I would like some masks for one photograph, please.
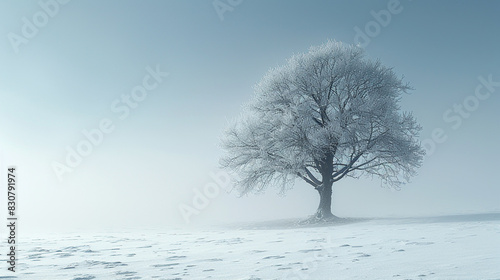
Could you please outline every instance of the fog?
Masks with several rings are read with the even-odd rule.
[[[364,46],[368,56],[394,68],[415,89],[401,99],[402,110],[412,111],[422,126],[421,139],[427,154],[418,174],[398,191],[381,187],[377,178],[344,179],[334,184],[332,210],[338,217],[403,217],[500,212],[500,192],[497,181],[500,133],[498,108],[500,104],[500,47],[498,11],[500,3],[484,1],[464,2],[454,6],[452,1],[401,1],[389,9],[387,1],[354,2],[326,1],[241,1],[223,9],[210,1],[85,1],[57,2],[44,22],[44,7],[36,2],[2,1],[0,5],[0,62],[0,102],[1,208],[6,209],[6,179],[8,166],[17,166],[20,229],[28,231],[138,228],[160,228],[306,217],[314,213],[319,202],[317,191],[298,179],[293,189],[284,194],[271,187],[264,193],[240,197],[219,168],[220,138],[229,121],[240,114],[242,107],[253,95],[253,87],[270,68],[284,64],[287,58],[330,39]],[[186,206],[196,210],[186,217],[182,211]],[[389,17],[379,19],[381,10],[391,11]]]

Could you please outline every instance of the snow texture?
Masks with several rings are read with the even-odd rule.
[[[500,214],[479,215],[410,219],[346,220],[337,224],[319,227],[298,227],[291,221],[275,222],[267,224],[251,224],[204,230],[152,230],[141,232],[54,234],[32,238],[22,238],[19,247],[20,264],[16,273],[8,272],[6,266],[0,274],[0,279],[13,279],[14,275],[21,279],[81,280],[100,279],[257,279],[476,279],[500,279]]]

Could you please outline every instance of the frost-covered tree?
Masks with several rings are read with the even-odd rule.
[[[316,189],[320,197],[319,207],[314,217],[319,220],[334,217],[331,212],[332,184],[346,177],[378,176],[383,184],[398,188],[416,173],[416,169],[420,166],[424,153],[417,138],[421,128],[410,113],[401,111],[398,103],[402,95],[411,88],[389,68],[366,58],[361,48],[330,41],[320,46],[311,47],[308,53],[295,55],[283,66],[271,69],[256,86],[254,99],[246,106],[243,114],[230,125],[223,138],[223,147],[226,153],[221,162],[222,166],[235,173],[239,179],[236,184],[242,194],[254,191],[259,192],[271,185],[279,186],[283,192],[292,187],[296,178],[300,178]]]

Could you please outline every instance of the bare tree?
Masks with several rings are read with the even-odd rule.
[[[417,138],[420,128],[411,113],[401,112],[398,102],[402,94],[410,90],[409,85],[395,75],[392,69],[384,66],[378,61],[372,61],[366,58],[361,48],[330,41],[320,46],[311,47],[308,53],[295,55],[283,66],[270,70],[256,86],[254,98],[246,107],[242,115],[230,125],[223,138],[223,146],[226,152],[221,161],[222,166],[236,173],[240,179],[236,182],[242,195],[251,191],[261,191],[271,185],[278,185],[283,192],[292,187],[296,178],[300,178],[315,188],[321,196],[315,219],[328,219],[334,217],[331,212],[332,184],[348,176],[358,178],[363,175],[380,177],[383,184],[398,188],[416,174],[416,170],[421,164],[424,153]]]

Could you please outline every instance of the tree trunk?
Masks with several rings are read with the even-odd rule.
[[[334,216],[331,211],[332,188],[332,183],[328,184],[325,184],[322,188],[318,190],[320,197],[320,202],[317,211],[315,215],[316,219],[321,220],[329,219],[334,217]]]
[[[320,197],[320,201],[315,217],[318,220],[327,220],[332,218],[335,216],[331,212],[332,187],[333,181],[332,182],[333,165],[333,153],[331,152],[326,153],[321,165],[322,185],[321,187],[317,189],[319,193]]]

